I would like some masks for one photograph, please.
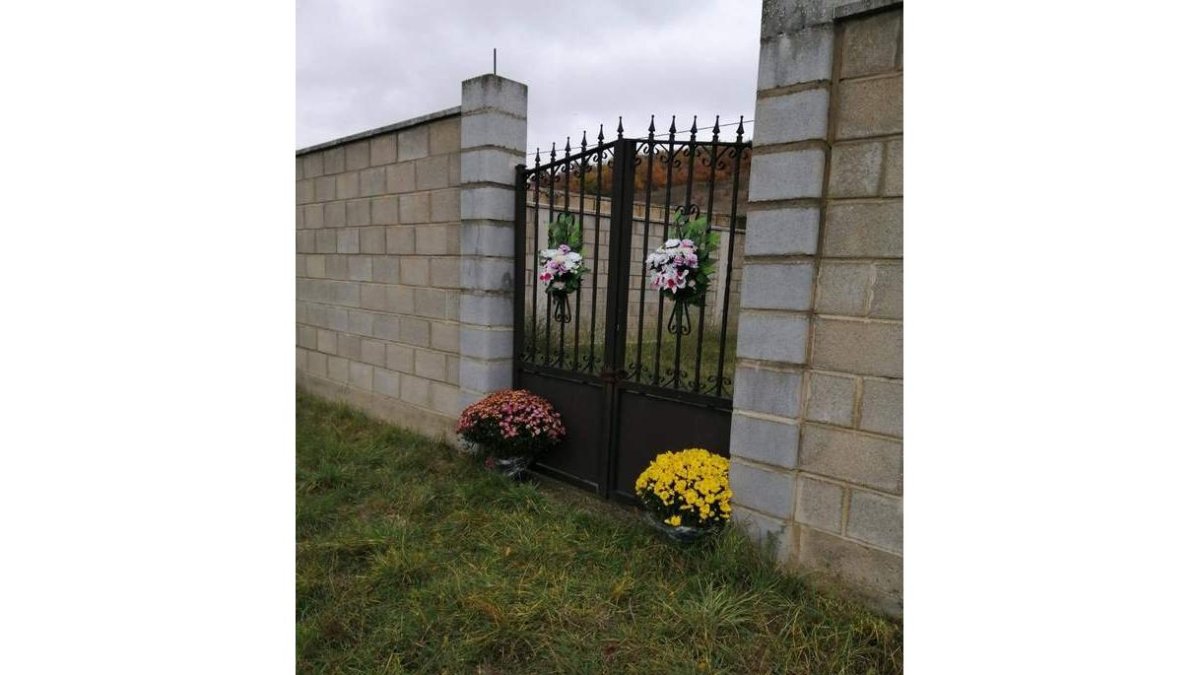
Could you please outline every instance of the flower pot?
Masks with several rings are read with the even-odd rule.
[[[521,480],[527,477],[528,468],[532,463],[533,458],[528,456],[518,456],[505,458],[490,456],[484,462],[486,468],[494,472],[513,480]]]
[[[666,523],[653,514],[647,511],[643,511],[643,519],[653,528],[673,541],[682,544],[690,544],[711,537],[721,529],[721,525],[713,525],[702,527],[695,527],[683,525],[674,526]]]

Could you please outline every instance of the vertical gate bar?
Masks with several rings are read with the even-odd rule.
[[[698,147],[696,140],[697,128],[695,115],[690,132],[688,160],[688,178],[686,190],[686,209],[690,211],[692,204],[695,158]],[[682,330],[676,330],[675,335],[674,373],[673,378],[673,388],[679,389],[681,377]],[[679,309],[676,304],[672,309]]]
[[[622,139],[617,141],[614,154],[613,197],[610,209],[609,268],[608,303],[606,310],[604,365],[601,377],[605,387],[605,408],[603,412],[604,452],[600,459],[602,494],[607,498],[612,490],[615,479],[619,413],[618,383],[624,375],[620,369],[624,361],[625,321],[629,291],[628,274],[628,260],[632,230],[630,223],[632,212],[634,156],[637,142]]]
[[[554,221],[555,189],[557,167],[555,163],[556,159],[556,149],[553,141],[550,155],[549,174],[550,189],[548,211],[548,230]],[[552,321],[551,310],[552,301],[547,295],[546,308],[546,328],[544,364],[549,366],[551,354],[551,325]],[[535,249],[540,248],[540,243],[534,242]]]
[[[592,279],[591,312],[591,326],[589,336],[589,346],[588,373],[594,372],[596,368],[595,355],[595,342],[599,269],[600,239],[600,211],[604,161],[603,138],[603,127],[601,123],[599,134],[597,138],[597,177],[595,197],[594,236],[594,262],[591,274]]]
[[[719,114],[713,128],[713,136],[710,154],[706,217],[705,247],[709,236],[713,229],[713,214],[715,183],[718,159],[724,150],[718,149],[719,125]],[[698,393],[701,389],[703,358],[703,344],[706,309],[708,299],[707,291],[701,301],[698,316],[695,367],[693,391]]]
[[[512,387],[520,388],[520,367],[524,342],[524,327],[526,272],[525,266],[526,194],[526,168],[524,164],[518,164],[514,171],[515,188],[514,193],[514,273],[513,326],[514,334],[513,338]]]
[[[532,251],[533,255],[532,262],[536,270],[538,259],[538,234],[539,224],[541,168],[540,161],[540,147],[535,154],[534,179],[534,189],[535,195],[533,217]],[[536,363],[537,347],[537,323],[538,315],[537,311],[538,287],[535,274],[531,289],[532,303],[531,313],[532,325],[529,331],[529,342],[530,348],[528,358],[530,363]]]
[[[663,219],[663,239],[667,239],[671,215],[671,199],[673,166],[675,161],[675,151],[674,147],[676,130],[675,121],[674,114],[668,132],[668,138],[666,170],[666,188]],[[661,289],[658,294],[658,303],[657,326],[654,363],[654,376],[651,383],[656,385],[660,383],[660,362],[662,342],[663,316],[664,299]]]
[[[724,364],[729,316],[729,302],[733,280],[732,281],[733,262],[736,239],[737,212],[740,174],[740,167],[745,151],[749,146],[742,143],[744,130],[742,117],[740,117],[735,140],[733,160],[732,201],[730,216],[730,235],[726,265],[726,274],[721,319],[722,323],[721,327],[716,378],[716,386],[715,395],[721,397],[724,384],[723,380]]]
[[[580,148],[581,154],[579,180],[579,218],[578,225],[582,244],[584,221],[585,181],[588,165],[586,130],[584,133]],[[575,290],[575,321],[574,350],[572,370],[579,372],[580,368],[579,352],[580,330],[582,319],[580,300],[582,285]]]
[[[570,141],[568,136],[564,151],[564,162],[563,166],[564,186],[563,208],[560,215],[570,216],[570,192],[571,172],[572,162],[570,158]],[[566,323],[559,323],[558,355],[555,362],[557,366],[565,368],[565,341]],[[548,242],[552,248],[556,242]]]
[[[649,230],[651,225],[651,194],[653,179],[654,145],[654,128],[652,115],[647,144],[647,167],[645,197],[645,214],[642,243],[642,250],[643,256],[647,255],[648,239]],[[633,374],[635,381],[640,382],[643,369],[642,361],[643,345],[646,275],[644,269],[640,275],[639,306],[637,326],[637,338],[636,361]]]

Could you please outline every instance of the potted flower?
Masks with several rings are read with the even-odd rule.
[[[492,393],[463,410],[455,431],[484,458],[485,466],[511,478],[521,478],[537,455],[559,443],[566,434],[560,415],[547,400],[528,391],[510,389]]]
[[[549,248],[539,251],[539,265],[538,280],[544,284],[553,304],[555,320],[563,324],[568,323],[571,319],[569,296],[581,287],[584,273],[589,271],[583,263],[583,243],[582,232],[575,218],[568,214],[562,214],[550,225],[548,235]]]
[[[673,300],[675,304],[668,328],[671,333],[690,334],[690,317],[687,311],[688,305],[702,305],[707,288],[714,273],[716,265],[711,252],[719,246],[719,234],[709,230],[707,218],[697,215],[694,207],[687,213],[681,212],[676,218],[675,228],[677,236],[669,239],[647,256],[645,264],[651,276],[651,287],[660,291],[663,297]]]
[[[675,540],[684,543],[694,541],[716,532],[728,522],[731,510],[731,492],[728,475],[729,463],[727,459],[700,447],[659,454],[636,480],[635,492],[646,510],[646,518],[649,523]]]

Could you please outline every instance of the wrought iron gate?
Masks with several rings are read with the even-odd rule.
[[[539,462],[537,469],[610,498],[633,500],[633,481],[658,452],[700,446],[728,457],[741,240],[744,229],[744,177],[748,175],[750,148],[740,119],[733,141],[720,141],[719,117],[709,139],[698,139],[695,118],[689,131],[677,136],[674,119],[666,137],[656,139],[653,117],[646,138],[625,138],[619,123],[616,140],[605,142],[602,128],[594,146],[588,147],[586,136],[573,154],[569,138],[561,156],[553,145],[546,164],[538,151],[533,168],[516,167],[514,384],[548,398],[563,415],[569,438]],[[709,273],[698,287],[688,285],[702,270],[663,282],[669,289],[658,290],[645,265],[647,255],[666,243],[675,243],[667,258],[686,266],[688,252],[709,260]],[[566,243],[576,266],[561,290],[552,289],[555,279],[539,280],[543,251]],[[678,243],[689,231],[703,233],[690,250]]]

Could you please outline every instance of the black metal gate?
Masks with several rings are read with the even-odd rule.
[[[531,390],[549,399],[563,415],[568,439],[538,462],[538,470],[612,498],[632,501],[635,478],[659,452],[700,446],[728,457],[743,215],[750,151],[740,119],[734,141],[720,141],[719,117],[708,139],[698,139],[695,119],[685,137],[677,137],[674,119],[666,137],[656,139],[653,117],[646,138],[625,138],[620,124],[616,140],[605,142],[602,130],[591,148],[585,138],[573,154],[569,138],[561,156],[553,145],[545,165],[538,150],[533,168],[516,167],[514,386]],[[680,277],[678,271],[652,278],[646,264],[647,255],[673,242],[656,260],[687,267],[690,255],[709,262]],[[586,267],[557,278],[558,262],[543,270],[544,253],[565,243],[577,257],[561,264]],[[655,287],[655,278],[664,284],[665,291]]]

